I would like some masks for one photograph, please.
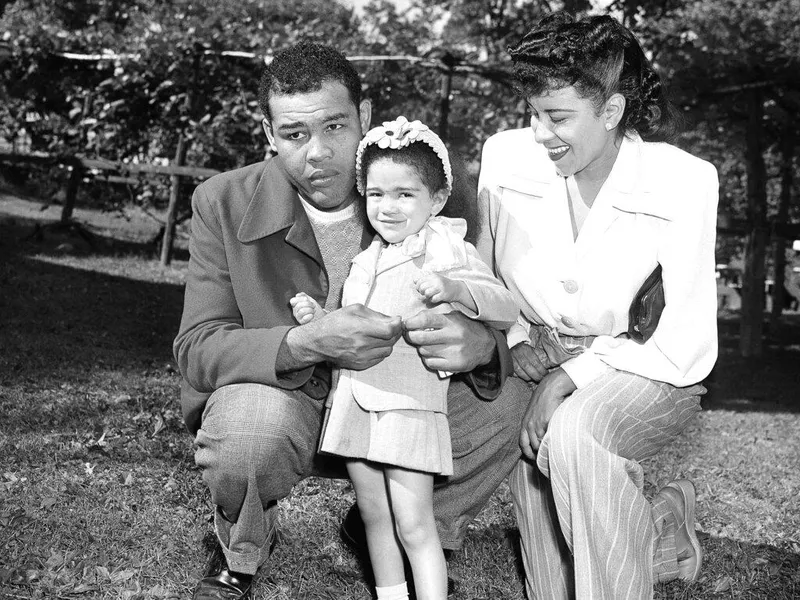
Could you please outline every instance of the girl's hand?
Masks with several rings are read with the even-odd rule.
[[[450,278],[433,273],[426,273],[419,278],[416,282],[416,289],[428,301],[435,304],[446,302],[452,302],[457,301],[458,291],[458,286]]]
[[[300,292],[290,299],[290,304],[293,310],[293,315],[298,323],[302,325],[325,315],[324,309],[311,297],[304,293]]]
[[[524,381],[538,383],[547,375],[547,370],[536,355],[530,344],[522,342],[514,346],[510,350],[513,362],[515,375]]]
[[[570,395],[576,388],[575,384],[563,369],[559,367],[547,374],[536,387],[532,395],[530,403],[523,418],[522,427],[519,440],[520,447],[524,455],[529,459],[534,460],[555,411]]]

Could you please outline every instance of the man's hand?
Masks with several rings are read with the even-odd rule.
[[[540,447],[542,439],[546,432],[554,412],[576,388],[575,384],[562,368],[556,368],[545,376],[537,386],[532,395],[531,400],[523,419],[519,442],[521,450],[526,457],[533,460]]]
[[[458,312],[442,314],[429,310],[424,310],[404,321],[406,341],[417,348],[420,356],[427,367],[432,370],[450,372],[468,372],[480,365],[486,364],[492,359],[496,346],[495,340],[484,324],[470,319]]]
[[[530,382],[538,383],[544,378],[548,371],[542,364],[531,346],[526,343],[522,342],[512,347],[510,350],[513,362],[515,375],[525,381]]]
[[[378,363],[391,354],[392,348],[402,333],[402,321],[400,317],[389,317],[358,304],[354,304],[332,312],[307,324],[290,330],[285,339],[283,347],[288,351],[279,353],[277,369],[281,371],[289,371],[298,370],[320,362],[327,361],[338,367],[356,370],[363,370]]]

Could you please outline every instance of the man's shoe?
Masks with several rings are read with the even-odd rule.
[[[361,563],[369,586],[375,586],[369,555],[366,533],[357,504],[353,504],[348,511],[339,529],[340,537],[347,547],[354,553]],[[448,575],[447,581],[448,597],[456,592],[456,581]],[[452,550],[444,549],[445,558],[448,562],[452,555]],[[411,582],[410,567],[406,564],[407,578]],[[413,590],[411,593],[413,598]]]
[[[341,524],[339,531],[340,536],[345,545],[360,558],[369,561],[368,547],[365,528],[357,504],[353,504],[350,508]]]
[[[678,555],[679,579],[692,582],[697,580],[701,570],[703,558],[703,551],[696,534],[695,525],[696,492],[694,486],[689,480],[681,479],[669,483],[659,492],[667,501],[676,519],[676,538],[683,537],[687,540],[689,547],[683,548],[676,548]]]
[[[217,575],[206,577],[200,580],[193,594],[193,600],[242,600],[249,598],[253,581],[253,576],[244,574],[231,572],[227,568],[223,568]]]
[[[340,538],[355,556],[360,564],[362,572],[368,586],[373,587],[375,586],[374,576],[369,555],[365,528],[357,504],[354,503],[348,511],[340,526],[339,531]]]

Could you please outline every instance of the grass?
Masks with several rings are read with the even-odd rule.
[[[37,202],[0,194],[0,556],[0,598],[188,598],[213,545],[209,496],[193,463],[191,441],[180,419],[177,376],[170,346],[179,322],[187,255],[181,250],[171,268],[161,269],[148,241],[157,225],[134,215],[130,220],[81,210],[75,215],[95,233],[93,246],[73,233],[50,230],[30,238],[36,225],[57,219],[57,208],[42,210]],[[704,412],[678,442],[645,464],[648,494],[675,476],[690,476],[699,486],[698,520],[707,557],[701,581],[657,586],[656,598],[790,599],[800,597],[800,373],[800,316],[788,314],[779,331],[768,334],[764,360],[745,361],[736,354],[736,316],[721,319],[721,358],[709,380]],[[370,597],[358,561],[340,544],[336,528],[354,497],[347,481],[308,479],[281,505],[281,531],[271,572],[259,578],[256,599],[350,599]],[[503,485],[474,524],[463,549],[450,563],[462,599],[521,600],[524,596],[510,496]]]

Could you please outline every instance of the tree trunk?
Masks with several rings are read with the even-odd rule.
[[[160,260],[161,266],[168,266],[171,261],[173,247],[177,208],[180,196],[181,178],[178,174],[170,177],[171,182],[170,195],[161,249]],[[185,135],[182,132],[179,136],[175,157],[173,164],[177,166],[183,166],[185,163],[189,144],[187,143]]]
[[[453,71],[451,65],[446,62],[448,69],[444,71],[441,76],[440,99],[440,111],[438,133],[443,142],[447,143],[448,139],[448,126],[450,107],[450,98],[452,90],[452,85]]]
[[[750,94],[746,141],[748,217],[751,227],[746,243],[742,295],[742,306],[740,336],[740,352],[743,357],[760,357],[763,352],[763,323],[765,280],[765,261],[769,235],[767,223],[767,194],[766,187],[767,179],[765,163],[763,155],[763,99],[760,90],[752,90]]]
[[[169,201],[160,255],[160,264],[165,267],[170,264],[172,256],[176,223],[176,215],[180,197],[181,177],[173,174],[170,178],[171,185]],[[200,73],[200,62],[203,55],[203,47],[195,41],[193,61],[193,71],[191,87],[187,91],[184,107],[187,114],[192,118],[196,118],[198,96],[197,92]],[[185,165],[189,144],[186,133],[182,130],[179,134],[177,146],[173,165],[180,166]]]
[[[65,225],[71,222],[78,191],[83,175],[83,167],[79,159],[76,158],[71,161],[71,171],[68,180],[65,197],[65,200],[61,215],[60,222]]]
[[[786,294],[784,290],[784,272],[786,265],[786,237],[781,233],[780,226],[788,223],[788,216],[791,199],[793,180],[794,141],[787,129],[781,139],[781,190],[776,221],[777,225],[773,251],[774,251],[774,283],[772,297],[772,308],[770,318],[770,329],[774,332],[778,331]]]
[[[81,162],[76,158],[71,165],[71,170],[66,191],[65,201],[60,220],[63,225],[71,222],[78,191],[84,172]],[[92,94],[88,91],[84,97],[80,118],[79,125],[80,136],[78,153],[82,153],[85,149],[86,137],[86,129],[84,121],[88,115],[91,108]]]

